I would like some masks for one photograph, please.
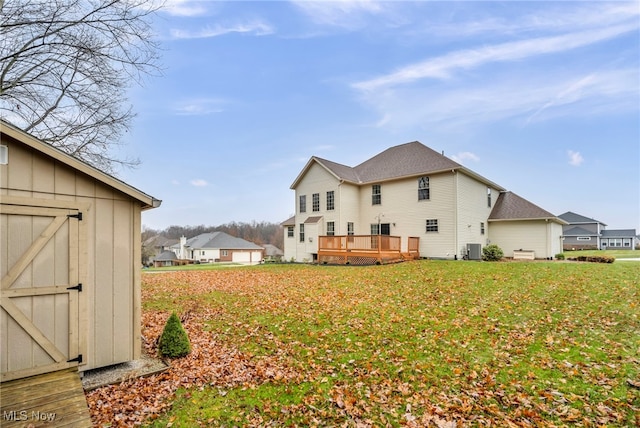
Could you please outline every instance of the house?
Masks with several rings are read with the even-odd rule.
[[[274,245],[270,244],[264,244],[263,246],[265,250],[265,262],[281,262],[284,254],[283,250],[282,250]]]
[[[568,250],[605,249],[635,249],[639,244],[635,229],[628,229],[606,230],[607,225],[600,221],[569,211],[558,216],[569,224],[563,226],[563,249]]]
[[[140,358],[141,349],[141,295],[140,291],[141,259],[141,212],[159,206],[161,201],[39,140],[8,123],[0,121],[0,274],[2,278],[0,310],[0,367],[1,381],[5,381],[75,367],[82,371],[111,365]]]
[[[143,262],[148,265],[153,265],[157,259],[157,257],[161,255],[169,249],[173,245],[177,244],[180,241],[177,239],[169,239],[162,235],[155,235],[142,242]]]
[[[179,262],[175,252],[170,250],[166,250],[154,257],[153,264],[154,267],[169,267],[179,265]]]
[[[258,245],[240,238],[234,237],[226,233],[218,231],[214,232],[204,233],[189,239],[182,237],[179,243],[172,246],[171,249],[177,255],[178,259],[189,260],[200,263],[221,262],[231,262],[251,265],[261,263],[264,258],[264,248]]]
[[[550,258],[561,251],[561,227],[564,221],[417,141],[389,148],[355,167],[348,166],[314,156],[307,163],[291,185],[295,193],[295,215],[284,222],[285,259],[300,261],[365,263],[373,258],[379,262],[395,253],[405,256],[417,255],[421,257],[450,259],[465,258],[480,258],[480,249],[490,243],[500,245],[507,257],[514,257],[514,250],[524,249],[535,252],[535,258]],[[355,257],[356,246],[359,258]]]

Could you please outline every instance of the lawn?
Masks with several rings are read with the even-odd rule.
[[[639,423],[640,391],[627,382],[640,382],[640,263],[506,262],[419,261],[392,265],[365,267],[274,265],[206,271],[188,271],[143,275],[143,302],[144,334],[147,351],[155,352],[155,341],[171,311],[177,310],[191,339],[193,351],[188,357],[174,360],[171,369],[163,374],[97,390],[87,395],[95,424],[127,425],[137,422],[159,427],[226,426],[540,426],[632,426]]]

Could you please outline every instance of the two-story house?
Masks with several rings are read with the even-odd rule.
[[[569,211],[558,216],[569,224],[563,226],[563,246],[565,250],[608,249],[634,249],[638,244],[638,239],[635,229],[616,229],[606,230],[607,225],[601,221]]]
[[[295,193],[295,215],[283,223],[285,231],[285,260],[316,261],[323,250],[319,245],[319,238],[330,236],[354,237],[335,245],[344,249],[359,236],[399,236],[399,253],[408,253],[413,242],[419,242],[419,256],[429,258],[468,258],[470,249],[477,258],[480,248],[490,243],[505,244],[505,256],[513,256],[513,250],[526,249],[535,251],[535,258],[549,258],[561,251],[561,226],[564,221],[467,168],[418,142],[412,142],[390,148],[355,167],[351,167],[314,156],[306,164],[291,186]]]

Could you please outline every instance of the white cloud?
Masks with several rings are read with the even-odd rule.
[[[208,185],[208,183],[206,180],[202,179],[194,179],[190,181],[190,184],[195,187],[204,187]]]
[[[568,71],[540,74],[534,71],[521,75],[506,76],[494,75],[488,82],[459,83],[452,85],[431,83],[363,93],[361,100],[379,115],[375,127],[400,129],[412,126],[428,127],[432,126],[457,128],[482,123],[490,123],[509,118],[520,118],[524,124],[564,115],[587,117],[607,113],[637,109],[640,92],[638,85],[638,70],[630,68],[615,70],[606,70],[577,77]]]
[[[569,158],[569,164],[573,166],[580,166],[584,161],[584,159],[580,152],[574,152],[573,150],[569,150],[568,149],[567,154]]]
[[[176,16],[190,17],[203,15],[207,13],[207,9],[201,1],[183,0],[166,0],[162,9],[165,12],[171,15]]]
[[[638,23],[634,22],[630,24],[624,24],[596,30],[579,32],[556,36],[535,38],[513,42],[509,42],[472,49],[461,50],[404,67],[395,72],[372,79],[354,83],[353,87],[362,91],[370,92],[423,79],[447,79],[451,77],[453,72],[463,69],[472,69],[490,63],[514,61],[545,54],[558,53],[586,46],[616,37],[638,29]]]
[[[241,23],[225,26],[218,24],[211,26],[207,26],[199,30],[193,30],[171,29],[170,32],[171,36],[176,39],[189,39],[208,38],[221,36],[232,33],[251,34],[257,36],[261,36],[273,34],[275,31],[270,24],[259,21],[252,21],[245,23]]]
[[[451,159],[459,163],[464,165],[465,161],[470,161],[477,162],[481,159],[478,156],[471,152],[465,151],[467,152],[461,152],[455,155],[451,156]]]
[[[364,18],[373,15],[379,14],[387,10],[388,3],[369,0],[345,0],[323,1],[316,1],[299,0],[290,2],[295,5],[314,22],[317,24],[335,26],[350,29],[354,29],[362,27],[365,23]]]
[[[225,100],[213,98],[195,98],[181,101],[174,106],[173,109],[178,115],[191,116],[207,115],[217,113],[224,111],[223,106],[228,103]]]

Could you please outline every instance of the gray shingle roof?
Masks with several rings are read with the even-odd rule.
[[[417,141],[392,147],[367,160],[355,167],[351,167],[314,156],[310,160],[291,186],[293,190],[302,178],[309,167],[316,161],[339,179],[357,184],[373,183],[401,178],[435,173],[452,170],[459,170],[471,176],[500,190],[506,190],[492,182]]]
[[[156,257],[155,258],[156,261],[176,260],[177,258],[176,254],[172,251],[170,250],[166,250]]]
[[[436,172],[461,168],[463,166],[426,146],[416,141],[413,142],[404,144],[390,148],[362,163],[354,168],[362,182],[372,182],[421,174],[426,174]]]
[[[636,230],[634,229],[620,229],[618,230],[603,230],[602,233],[602,237],[611,238],[632,238],[636,236]]]
[[[247,241],[243,239],[235,237],[223,232],[211,232],[202,234],[187,240],[186,245],[193,249],[215,248],[224,249],[263,249],[260,246],[252,242]]]
[[[598,223],[602,224],[606,226],[606,224],[594,219],[580,215],[570,211],[565,213],[558,216],[560,218],[571,224],[588,223]]]
[[[565,222],[549,212],[532,203],[510,191],[501,192],[489,216],[489,220],[546,219],[554,220],[565,224]]]
[[[564,237],[565,236],[597,236],[598,234],[592,231],[590,231],[580,227],[572,227],[563,232]]]

